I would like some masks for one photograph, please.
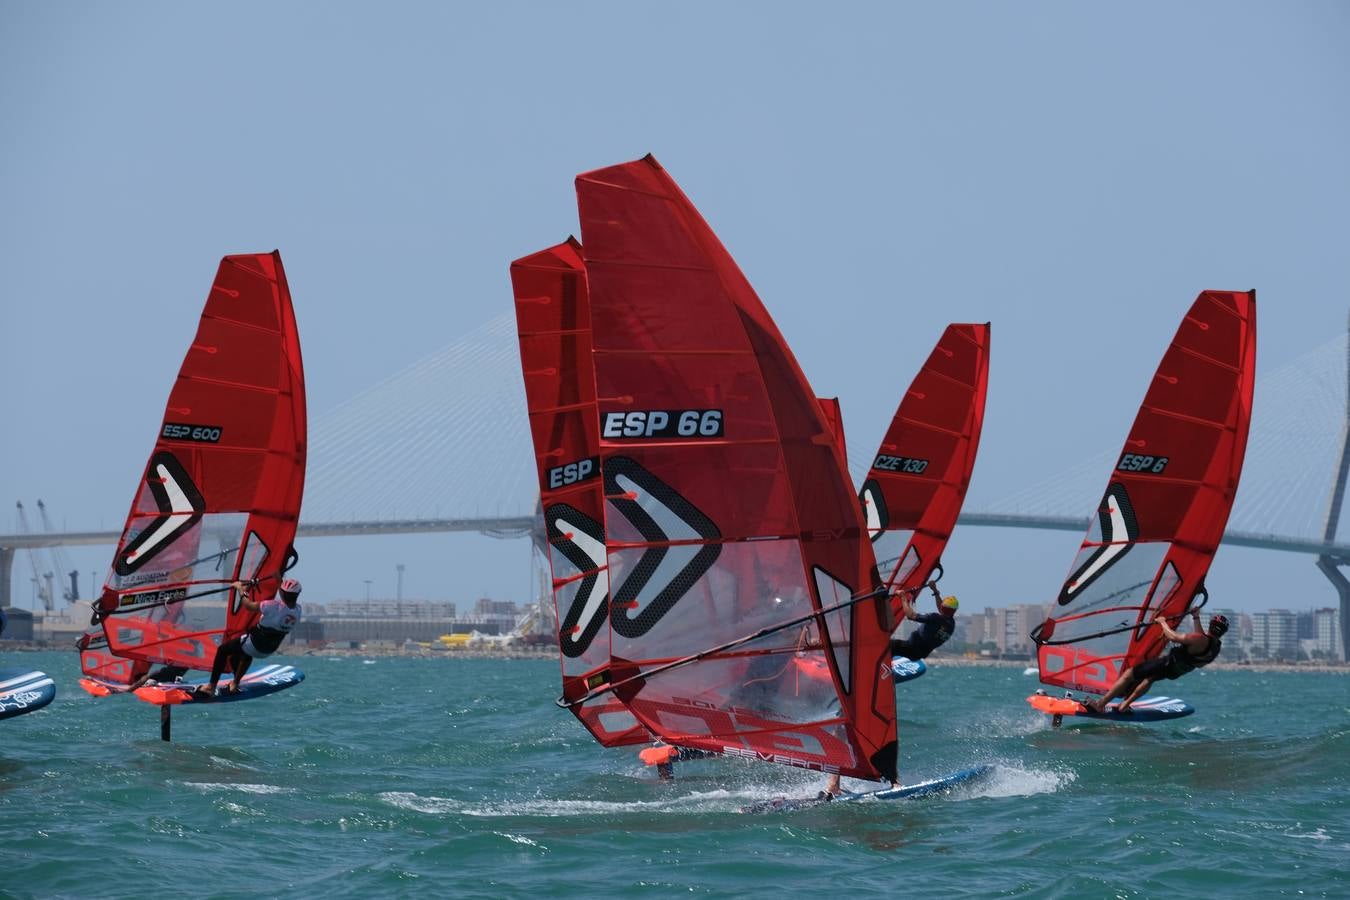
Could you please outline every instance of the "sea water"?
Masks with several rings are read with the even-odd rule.
[[[158,710],[127,696],[94,700],[78,689],[75,653],[7,654],[2,664],[40,667],[57,678],[60,694],[48,709],[0,723],[0,897],[380,897],[410,894],[457,897],[732,896],[765,897],[1345,897],[1350,896],[1350,676],[1203,670],[1165,687],[1199,709],[1192,717],[1149,725],[1089,724],[1055,730],[1023,700],[1038,685],[1018,668],[959,667],[935,662],[924,677],[899,688],[902,772],[907,783],[984,762],[996,765],[993,777],[945,797],[908,802],[828,805],[788,814],[742,815],[740,806],[775,794],[812,795],[822,780],[810,773],[751,762],[712,760],[683,764],[674,783],[660,784],[630,749],[602,750],[554,700],[558,687],[557,664],[548,660],[292,658],[309,676],[301,686],[257,701],[175,709],[173,743],[158,741]]]

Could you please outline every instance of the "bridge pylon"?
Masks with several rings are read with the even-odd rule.
[[[1347,341],[1347,355],[1345,409],[1343,416],[1340,451],[1336,476],[1329,499],[1323,534],[1324,543],[1333,543],[1341,515],[1347,479],[1350,474],[1350,341]],[[1350,564],[1350,559],[1338,556],[1320,555],[1316,564],[1336,589],[1339,597],[1339,621],[1341,633],[1342,659],[1350,661],[1350,582],[1340,570],[1340,566]],[[1350,336],[1350,319],[1347,320],[1347,332]]]

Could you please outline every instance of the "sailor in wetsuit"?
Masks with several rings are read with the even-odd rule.
[[[1202,628],[1198,610],[1191,613],[1195,632],[1183,634],[1175,631],[1161,618],[1155,619],[1167,640],[1178,644],[1160,657],[1126,669],[1105,696],[1084,704],[1094,712],[1103,712],[1107,703],[1116,697],[1125,696],[1116,712],[1127,713],[1132,703],[1146,692],[1156,679],[1173,680],[1213,661],[1221,651],[1221,638],[1228,629],[1227,618],[1221,615],[1211,617],[1208,633]]]
[[[235,582],[233,586],[240,595],[241,603],[244,607],[261,613],[258,623],[246,634],[226,642],[219,647],[214,660],[210,682],[198,688],[198,693],[214,695],[219,680],[226,666],[231,665],[234,678],[227,690],[231,693],[237,692],[242,678],[255,658],[265,658],[275,652],[301,618],[302,611],[298,599],[302,587],[296,579],[284,579],[278,592],[279,599],[272,599],[259,604],[253,601],[247,592],[249,586],[242,582]]]
[[[954,618],[959,602],[955,596],[940,597],[935,586],[931,582],[926,586],[931,587],[939,612],[935,613],[920,614],[915,611],[911,597],[901,597],[901,603],[904,616],[908,620],[920,623],[920,627],[903,639],[893,639],[890,644],[891,656],[900,656],[913,660],[922,660],[949,639],[954,631]]]

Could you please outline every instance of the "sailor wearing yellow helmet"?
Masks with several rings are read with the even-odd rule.
[[[890,644],[892,656],[902,656],[912,660],[922,660],[951,637],[955,626],[954,617],[960,601],[953,595],[939,596],[935,584],[931,582],[927,585],[932,591],[939,612],[921,614],[915,611],[912,597],[903,596],[901,601],[904,618],[921,624],[905,639],[893,639]]]

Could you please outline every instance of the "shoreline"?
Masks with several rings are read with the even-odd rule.
[[[409,658],[451,660],[472,659],[557,660],[558,652],[554,647],[462,648],[453,650],[405,649],[395,646],[358,648],[285,647],[276,655],[301,658]],[[1261,662],[1228,662],[1216,661],[1205,668],[1215,671],[1246,671],[1264,673],[1313,673],[1350,675],[1350,664],[1319,662],[1293,663]],[[926,659],[930,667],[969,667],[1002,668],[1024,670],[1034,666],[1034,660],[1015,660],[957,656],[948,657],[938,654]],[[26,653],[31,652],[69,652],[69,648],[58,646],[45,646],[32,642],[0,641],[0,652]]]

